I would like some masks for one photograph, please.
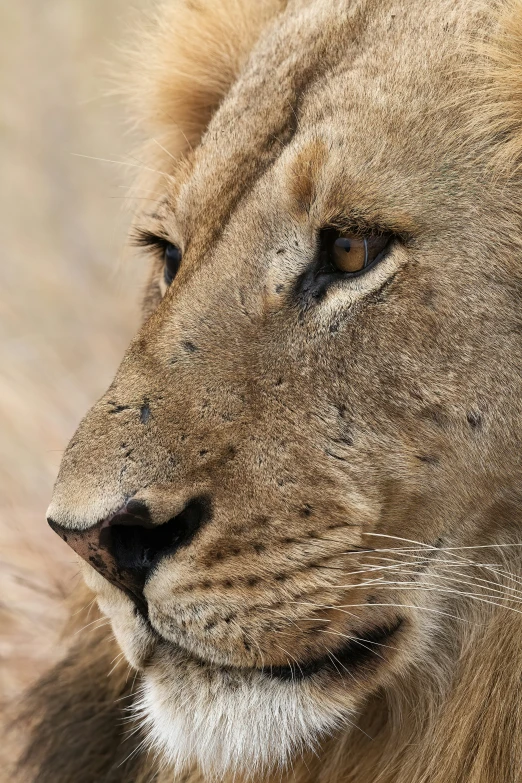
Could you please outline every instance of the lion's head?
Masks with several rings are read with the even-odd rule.
[[[110,388],[84,419],[64,455],[48,521],[87,562],[83,570],[127,657],[143,676],[141,711],[152,741],[175,766],[197,761],[206,770],[253,769],[285,761],[327,733],[356,719],[372,693],[459,654],[460,620],[472,614],[462,590],[487,604],[498,603],[501,557],[473,548],[517,542],[522,351],[521,334],[522,234],[517,175],[513,173],[518,127],[509,100],[510,50],[502,62],[497,43],[483,44],[484,32],[499,29],[486,6],[473,0],[387,2],[186,0],[167,10],[146,49],[147,91],[139,99],[146,103],[153,158],[148,206],[139,217],[135,235],[153,254],[145,322],[129,348]]]

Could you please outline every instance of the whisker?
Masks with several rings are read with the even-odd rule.
[[[478,583],[495,586],[487,588],[493,591],[500,593],[510,591],[515,598],[516,593],[522,596],[522,591],[514,587],[480,577],[460,572],[456,572],[455,576],[447,576],[438,573],[432,569],[429,576],[440,578],[450,579],[458,582],[456,576],[461,576],[464,578],[465,582],[471,584]],[[344,573],[347,576],[357,575],[367,573],[373,573],[385,571],[397,571],[402,569],[407,566],[414,566],[425,561],[421,556],[416,562],[406,562],[399,560],[381,556],[380,560],[392,561],[392,565],[372,565],[368,568]],[[438,558],[434,563],[445,566],[461,568],[466,565],[489,570],[489,564],[479,563],[465,559],[451,560]],[[417,572],[403,572],[412,574]],[[374,580],[376,584],[379,580]]]
[[[366,639],[345,634],[341,632],[337,632],[333,631],[323,630],[322,633],[326,633],[332,635],[340,636],[349,640],[350,641],[356,641],[360,643],[364,643],[370,644],[373,646],[377,646],[387,648],[395,650],[399,649],[397,647],[387,644],[370,641],[370,642]],[[372,651],[372,648],[365,648]]]
[[[495,563],[486,563],[478,562],[457,553],[449,548],[437,548],[437,551],[446,551],[446,549],[452,552],[454,560],[448,560],[437,557],[436,563],[455,564],[455,562],[461,565],[483,568],[489,572],[509,579],[517,584],[522,585],[522,578],[506,570],[501,568]],[[392,552],[401,556],[403,551],[397,550],[377,550],[375,551]],[[420,555],[409,555],[423,560],[424,558]]]
[[[99,622],[97,628],[101,628],[105,625],[109,625],[109,620],[105,617],[100,617],[102,618],[97,618],[93,621],[85,625],[72,635],[76,636],[83,631]],[[96,628],[92,630],[97,630]]]
[[[176,163],[178,162],[178,159],[159,142],[156,138],[152,138],[152,141]],[[188,143],[188,140],[185,135],[185,139]]]
[[[160,171],[144,165],[132,163],[125,161],[121,161],[110,159],[92,156],[84,154],[78,153],[69,153],[73,156],[91,160],[125,166],[128,167],[137,168],[155,173],[167,178],[170,178],[170,175],[165,172]]]
[[[279,648],[287,657],[287,665],[290,669],[292,673],[292,680],[293,678],[293,665],[296,665],[300,672],[302,677],[304,677],[304,675],[300,665],[299,661],[285,649],[281,646],[277,644],[274,645]],[[290,663],[288,655],[293,662],[293,664]]]
[[[173,116],[169,114],[169,120],[177,129],[183,137],[188,147],[193,154],[194,148],[192,144],[188,138],[181,125],[177,122]]]
[[[345,611],[350,608],[358,608],[385,607],[389,607],[403,609],[413,609],[445,616],[463,622],[470,622],[466,619],[450,613],[428,607],[406,604],[401,604],[388,602],[374,603],[361,603],[334,605],[317,604],[312,602],[304,602],[290,601],[287,603],[308,606],[312,606],[317,608],[334,609],[345,613],[360,620],[358,616],[351,612]]]
[[[88,616],[90,612],[92,607],[96,601],[96,597],[94,597],[87,605],[83,606],[81,606],[78,610],[71,614],[72,617],[76,616],[85,610],[85,611],[87,611]]]
[[[332,653],[327,651],[327,657],[329,658],[340,677],[342,677],[342,675],[336,664],[336,660]],[[344,668],[347,672],[346,667],[345,667],[341,664],[342,668]]]
[[[473,599],[480,602],[506,609],[513,612],[522,614],[522,611],[506,605],[481,597],[480,595],[438,586],[439,585],[424,584],[416,582],[395,582],[389,581],[381,583],[384,586],[393,586],[395,590],[422,590],[450,594],[454,594]],[[355,588],[366,587],[369,585],[363,584],[352,586]],[[369,604],[373,606],[380,604]]]
[[[482,587],[484,584],[484,589],[494,593],[511,598],[516,601],[522,601],[522,591],[508,585],[504,585],[498,582],[494,582],[480,577],[468,575],[461,572],[453,572],[453,575],[442,574],[435,571],[430,571],[430,578],[445,579],[443,580],[467,584],[476,587]],[[454,563],[450,561],[446,565],[462,568],[462,562]],[[417,575],[416,571],[406,571],[401,569],[401,573],[409,575]],[[506,596],[506,591],[510,592]],[[400,565],[396,567],[400,569]],[[462,579],[457,578],[462,576]]]
[[[389,538],[417,545],[425,549],[429,549],[439,551],[470,550],[483,549],[498,549],[522,547],[522,543],[493,544],[460,546],[450,547],[438,547],[414,540],[400,537],[389,534],[375,533],[364,531],[361,534],[376,537]]]
[[[124,657],[124,653],[122,652],[111,662],[114,664],[110,670],[107,675],[107,677],[110,677],[113,672],[115,671],[123,657]]]

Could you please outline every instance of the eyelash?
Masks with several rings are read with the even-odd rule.
[[[133,246],[141,248],[153,253],[163,261],[166,250],[170,243],[169,240],[163,238],[145,229],[136,229],[132,241]]]

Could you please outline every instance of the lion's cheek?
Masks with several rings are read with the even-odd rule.
[[[113,633],[129,664],[136,669],[142,669],[153,654],[156,647],[157,641],[143,617],[137,612],[133,603],[122,591],[108,582],[96,571],[86,563],[82,563],[81,570],[84,579],[88,587],[95,593],[100,610],[110,621]]]

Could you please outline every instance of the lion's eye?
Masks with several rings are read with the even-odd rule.
[[[385,251],[391,240],[391,234],[372,234],[362,237],[346,233],[341,233],[333,229],[327,229],[322,235],[321,252],[325,262],[339,272],[349,275],[356,275],[366,270],[382,257],[383,250]]]
[[[177,246],[171,243],[167,243],[165,246],[164,257],[164,278],[167,285],[170,285],[178,271],[181,261],[181,251]]]

